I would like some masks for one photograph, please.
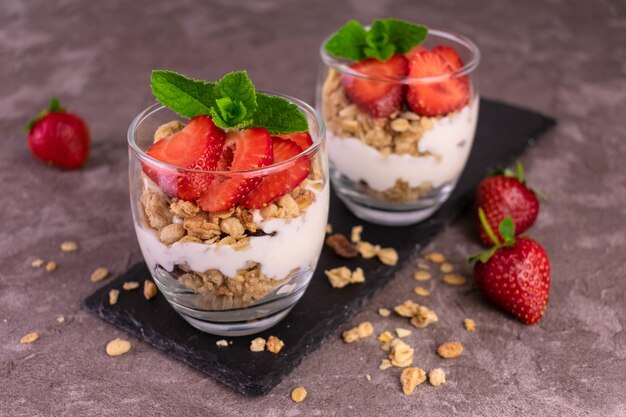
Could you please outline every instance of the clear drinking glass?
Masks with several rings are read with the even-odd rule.
[[[231,336],[251,334],[267,329],[285,317],[304,293],[316,267],[325,237],[329,203],[328,166],[324,124],[315,110],[305,103],[290,97],[269,93],[284,98],[297,105],[308,119],[313,145],[294,158],[265,167],[246,171],[194,171],[180,168],[155,160],[144,152],[152,145],[156,128],[174,120],[186,121],[171,110],[156,104],[145,110],[134,119],[128,131],[130,196],[134,223],[141,250],[155,282],[167,300],[180,315],[193,326],[208,333]],[[283,173],[297,165],[309,165],[309,176],[295,189],[263,209],[249,210],[237,205],[233,209],[215,213],[204,212],[195,203],[176,199],[166,191],[179,181],[194,181],[194,184],[257,178]],[[144,172],[152,172],[150,179]]]
[[[360,218],[378,224],[399,226],[419,222],[429,217],[449,198],[465,166],[472,147],[479,110],[479,96],[476,86],[476,71],[480,56],[478,47],[467,37],[443,30],[429,30],[428,37],[422,46],[429,49],[437,45],[452,46],[465,64],[449,74],[423,78],[375,79],[350,67],[350,61],[333,57],[324,50],[325,40],[320,49],[321,59],[317,92],[317,109],[322,114],[327,127],[331,180],[334,190],[351,211]],[[363,111],[348,98],[343,87],[343,80],[347,77],[363,78],[373,83],[401,85],[405,90],[411,85],[429,85],[435,88],[450,79],[468,80],[469,98],[464,108],[442,116],[428,117],[412,112],[406,104],[388,117],[375,118]]]

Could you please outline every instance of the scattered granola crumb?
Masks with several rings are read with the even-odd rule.
[[[358,225],[351,228],[351,239],[352,243],[357,243],[361,241],[361,234],[363,230],[363,226],[362,225]]]
[[[58,265],[56,262],[52,261],[51,261],[47,263],[45,269],[47,270],[45,271],[51,272],[57,269]]]
[[[407,300],[402,304],[394,307],[394,311],[400,316],[409,318],[412,325],[418,328],[423,328],[438,321],[438,317],[434,311],[425,306],[421,306],[415,303],[411,300]]]
[[[307,393],[306,388],[302,387],[296,387],[291,393],[291,400],[297,403],[303,402],[307,395]]]
[[[265,350],[266,341],[264,338],[258,337],[251,341],[250,350],[253,352],[260,352]]]
[[[402,386],[403,391],[405,395],[412,395],[416,387],[422,383],[426,380],[426,376],[425,372],[421,368],[413,367],[408,367],[403,370],[400,379]]]
[[[355,327],[345,331],[342,334],[345,343],[351,343],[363,339],[372,335],[374,330],[373,325],[369,322],[364,322]]]
[[[429,381],[429,383],[433,386],[438,386],[442,385],[446,383],[446,375],[444,370],[440,368],[435,368],[430,371],[428,375]]]
[[[438,264],[445,263],[446,259],[444,255],[438,252],[433,252],[424,256],[425,259]]]
[[[418,262],[417,265],[418,269],[423,270],[429,270],[430,268],[431,267],[427,264],[422,262]]]
[[[371,243],[363,241],[359,241],[356,245],[356,249],[361,255],[365,259],[370,259],[376,256],[379,250],[380,250],[380,246],[371,244]]]
[[[344,258],[353,258],[358,256],[359,252],[354,245],[350,243],[344,235],[339,233],[336,233],[331,235],[326,238],[326,243],[334,252],[337,255]]]
[[[128,282],[124,282],[123,287],[124,290],[129,291],[139,288],[139,282],[135,281],[126,281]]]
[[[216,345],[219,347],[228,347],[228,345],[229,345],[227,341],[223,339],[216,341]]]
[[[406,337],[412,334],[412,331],[408,329],[400,328],[396,328],[395,331],[399,339],[400,338]]]
[[[440,265],[440,270],[444,273],[449,273],[453,272],[454,268],[452,264],[448,262],[445,262]]]
[[[370,374],[365,374],[366,379],[369,381],[371,381],[372,378],[371,378]]]
[[[267,350],[271,352],[276,354],[280,352],[280,351],[284,346],[284,342],[278,338],[274,336],[270,336],[267,341],[266,344]]]
[[[117,289],[113,289],[109,291],[109,303],[110,305],[114,305],[118,302],[120,291]]]
[[[433,323],[438,322],[438,317],[435,312],[427,307],[423,306],[419,306],[419,308],[416,313],[411,319],[410,322],[414,327],[419,328],[424,328]]]
[[[380,261],[384,264],[392,266],[397,264],[398,260],[398,255],[397,251],[393,248],[383,248],[379,250],[378,249],[377,255]]]
[[[360,283],[365,282],[365,276],[363,271],[361,268],[357,268],[353,273],[350,269],[344,266],[344,267],[335,268],[331,270],[324,271],[329,280],[330,284],[335,288],[342,288],[349,284]]]
[[[469,332],[475,332],[476,328],[476,324],[474,320],[470,318],[465,318],[464,321],[464,325],[465,329]]]
[[[457,286],[464,285],[466,282],[466,278],[460,275],[456,274],[447,274],[443,276],[443,282],[448,285]]]
[[[332,234],[333,232],[333,228],[331,224],[330,223],[326,225],[326,233],[328,234]]]
[[[118,338],[115,338],[108,343],[106,347],[106,352],[109,356],[113,357],[122,355],[128,352],[131,348],[131,344],[129,341]]]
[[[61,243],[60,247],[61,251],[66,252],[73,252],[78,250],[78,245],[76,242],[70,241],[66,241]]]
[[[145,280],[144,283],[144,290],[143,288],[144,297],[148,300],[152,299],[153,298],[157,295],[157,288],[154,282],[153,282],[149,280]]]
[[[432,276],[431,275],[430,273],[426,271],[421,270],[414,273],[413,278],[418,281],[425,281],[430,280]]]
[[[424,287],[418,286],[414,288],[414,293],[421,296],[426,296],[430,295],[430,291]]]
[[[380,333],[377,337],[377,339],[383,343],[380,347],[380,348],[385,351],[389,351],[390,349],[390,344],[394,339],[394,337],[392,333],[388,331],[384,331],[386,332]]]
[[[378,314],[383,317],[389,317],[391,313],[391,312],[389,309],[385,308],[379,308],[378,310]]]
[[[389,354],[389,358],[393,366],[400,367],[406,367],[412,364],[413,361],[414,349],[412,348],[400,339],[396,339],[391,342],[391,350]]]
[[[43,259],[39,259],[39,258],[32,261],[31,266],[34,268],[40,268],[44,263]]]
[[[57,323],[62,324],[65,322],[65,317],[62,315],[56,318]]]
[[[92,282],[97,282],[102,280],[106,278],[109,274],[109,273],[108,269],[103,267],[99,267],[91,274],[90,278]]]
[[[36,332],[30,332],[20,338],[20,344],[31,344],[38,340],[40,335]]]
[[[380,365],[379,366],[379,370],[381,370],[381,371],[392,367],[391,361],[388,359],[383,359]]]
[[[440,357],[447,359],[452,359],[457,357],[461,355],[463,351],[463,345],[459,342],[447,342],[442,344],[437,348],[437,352]]]

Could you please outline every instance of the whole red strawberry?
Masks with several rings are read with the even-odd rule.
[[[76,169],[81,167],[87,159],[90,145],[90,136],[86,123],[79,116],[65,111],[56,98],[52,98],[49,108],[43,111],[27,126],[28,138],[28,146],[35,157],[47,163],[66,169]]]
[[[502,239],[497,230],[499,224],[508,216],[512,218],[515,228],[516,236],[521,234],[534,224],[539,212],[539,200],[537,196],[524,182],[522,165],[517,162],[517,176],[509,170],[501,171],[482,180],[477,189],[476,196],[476,208],[484,210],[487,222],[498,238]],[[478,225],[481,240],[487,247],[494,244],[480,221]]]
[[[479,209],[479,214],[489,235],[497,243],[494,247],[473,258],[476,262],[474,266],[474,276],[476,284],[492,302],[514,315],[525,324],[533,324],[538,322],[543,315],[547,304],[550,285],[550,264],[546,252],[536,240],[526,237],[515,240],[515,229],[511,216],[504,219],[499,227],[499,233],[503,238],[503,242],[496,237],[493,231],[486,221],[485,213]]]

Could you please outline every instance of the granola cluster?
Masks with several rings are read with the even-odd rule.
[[[261,265],[257,263],[252,263],[245,268],[239,269],[236,275],[232,277],[226,276],[216,269],[211,269],[204,272],[196,272],[183,265],[180,268],[187,271],[178,277],[179,281],[189,289],[199,294],[206,296],[206,301],[213,306],[215,300],[211,300],[213,296],[223,297],[228,304],[221,307],[237,307],[242,306],[263,298],[276,287],[287,281],[292,276],[290,275],[281,280],[270,278],[263,274],[261,269]]]
[[[203,243],[209,245],[214,243],[218,246],[229,245],[237,251],[248,247],[250,236],[255,235],[261,232],[261,227],[255,221],[253,211],[239,206],[221,212],[211,213],[203,211],[193,202],[169,197],[153,184],[144,187],[140,200],[143,210],[145,224],[156,230],[162,243],[169,245],[179,242],[186,242]],[[273,203],[260,210],[260,214],[264,220],[276,218],[289,219],[302,215],[315,200],[315,194],[310,190],[304,187],[308,184],[304,183],[290,193],[283,196]]]

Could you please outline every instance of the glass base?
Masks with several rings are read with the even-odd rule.
[[[380,225],[389,226],[404,226],[414,224],[422,221],[430,217],[442,204],[412,211],[388,211],[360,205],[353,202],[339,194],[340,198],[353,214],[357,217],[368,222]]]
[[[152,273],[153,278],[159,289],[176,312],[195,328],[208,333],[223,336],[243,336],[261,332],[275,325],[287,315],[303,295],[313,274],[313,268],[306,268],[298,271],[287,281],[280,284],[264,297],[256,302],[241,304],[232,303],[231,298],[215,295],[199,294],[181,284],[173,273],[166,270],[158,265]]]
[[[232,337],[249,335],[261,332],[273,326],[283,319],[291,310],[293,305],[285,310],[273,314],[264,318],[260,318],[253,321],[226,323],[219,323],[200,320],[182,313],[179,310],[179,314],[190,324],[198,330],[215,335]]]
[[[431,216],[447,201],[455,187],[457,179],[425,192],[417,199],[406,201],[394,201],[384,200],[367,192],[362,184],[353,181],[340,173],[331,166],[331,179],[333,188],[337,195],[354,215],[361,219],[375,224],[387,226],[406,226],[426,220]]]

